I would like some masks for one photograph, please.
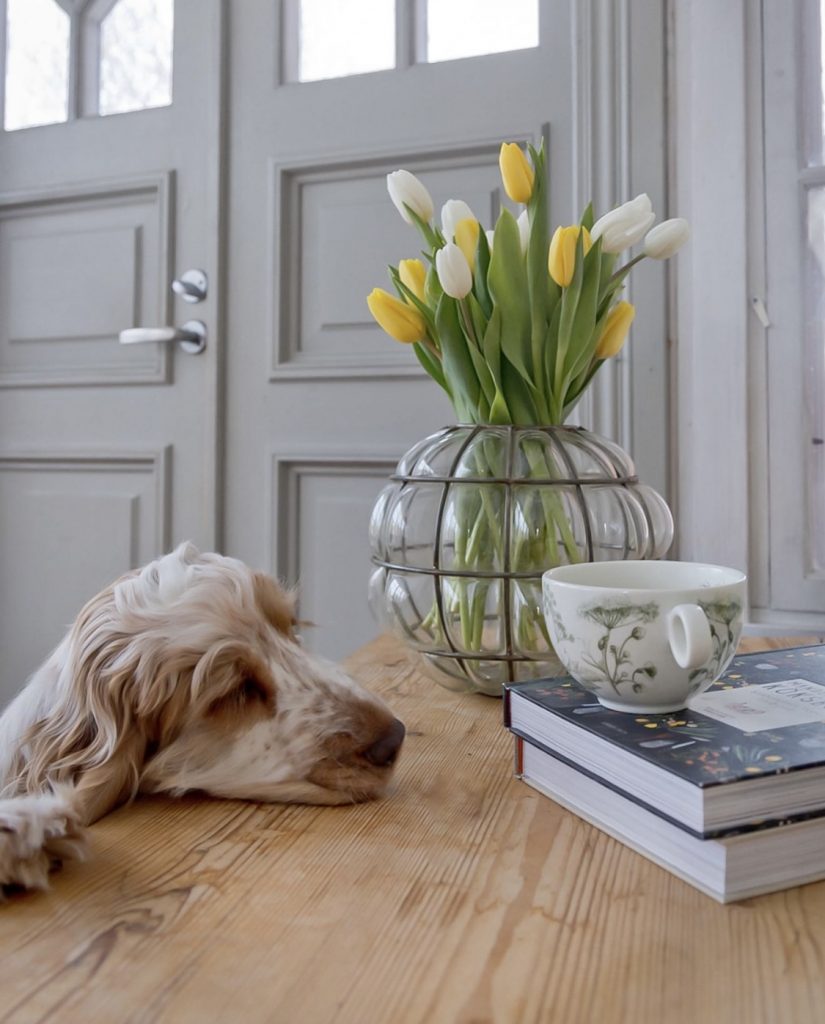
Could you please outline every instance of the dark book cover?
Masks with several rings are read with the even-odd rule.
[[[509,726],[509,691],[518,694],[563,719],[702,788],[825,765],[825,644],[736,656],[721,680],[691,701],[691,709],[659,716],[618,712],[603,707],[569,676],[508,685],[505,697],[505,725]]]

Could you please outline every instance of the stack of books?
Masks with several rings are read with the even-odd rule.
[[[606,709],[569,677],[512,684],[505,690],[505,724],[515,735],[516,774],[542,793],[723,903],[825,878],[825,645],[737,656],[718,683],[691,700],[689,710],[665,715],[635,715]]]

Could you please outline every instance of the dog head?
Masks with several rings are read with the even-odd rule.
[[[54,713],[35,726],[28,741],[26,788],[69,779],[89,793],[87,820],[92,820],[136,791],[180,793],[196,789],[218,796],[259,800],[336,804],[379,797],[387,787],[405,730],[379,697],[363,689],[337,666],[305,651],[294,632],[293,598],[274,581],[238,561],[215,554],[202,554],[186,543],[172,553],[119,580],[86,605],[60,649],[59,699]]]

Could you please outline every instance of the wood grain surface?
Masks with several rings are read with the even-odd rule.
[[[0,909],[0,1022],[281,1022],[285,1024],[417,1022],[432,1024],[503,1022],[678,1024],[685,1022],[820,1024],[825,1018],[825,882],[723,907],[572,815],[512,777],[512,740],[501,724],[501,701],[452,694],[435,685],[394,641],[382,637],[353,656],[348,665],[365,684],[385,695],[409,729],[394,792],[381,802],[345,808],[270,806],[204,799],[144,799],[93,826],[93,858],[56,874],[50,893],[19,896]],[[745,649],[787,646],[789,642],[751,639]]]

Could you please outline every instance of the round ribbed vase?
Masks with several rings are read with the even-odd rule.
[[[554,653],[542,612],[542,572],[563,563],[617,559],[653,559],[663,557],[673,540],[673,519],[666,503],[652,488],[639,483],[631,458],[613,442],[578,427],[459,426],[446,427],[417,444],[403,458],[374,505],[370,526],[373,571],[370,581],[370,605],[377,622],[402,638],[438,670],[434,677],[449,689],[500,696],[504,682],[561,674],[563,670]]]

